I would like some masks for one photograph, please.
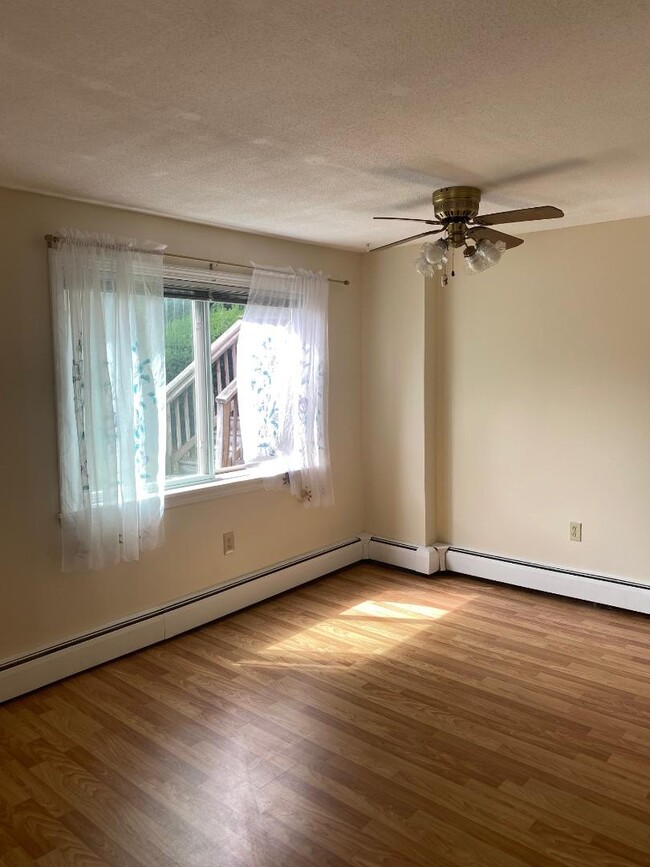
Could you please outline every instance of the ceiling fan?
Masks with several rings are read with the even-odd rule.
[[[388,249],[416,239],[438,234],[444,235],[434,243],[424,245],[416,266],[420,272],[427,275],[447,264],[447,251],[462,248],[469,271],[482,271],[498,262],[503,251],[521,245],[523,239],[489,228],[495,225],[564,217],[563,211],[556,207],[547,205],[482,215],[478,215],[482,190],[469,186],[453,186],[434,190],[432,198],[436,220],[401,217],[373,217],[377,220],[401,220],[423,223],[436,228],[372,249],[370,253]]]

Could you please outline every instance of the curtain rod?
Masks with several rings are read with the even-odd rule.
[[[240,263],[236,263],[218,259],[211,259],[163,251],[163,256],[170,258],[184,259],[209,264],[213,270],[222,266],[234,267],[247,269],[253,271],[253,266]],[[49,248],[55,247],[62,237],[52,234],[48,234],[44,236]],[[348,286],[351,282],[347,279],[339,279],[328,277],[329,282]],[[154,251],[149,249],[139,248],[132,248],[137,252],[143,252],[150,253]]]

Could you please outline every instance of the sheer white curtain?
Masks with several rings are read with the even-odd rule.
[[[261,473],[279,484],[288,484],[292,492],[307,506],[325,506],[333,503],[328,442],[327,412],[328,398],[328,280],[323,275],[289,269],[280,271],[255,267],[252,278],[250,292],[239,335],[237,383],[244,459],[246,463],[259,462]]]
[[[122,560],[137,560],[141,551],[159,544],[164,503],[165,440],[165,385],[162,247],[151,245],[151,252],[144,252],[131,241],[64,230],[57,246],[49,251],[56,377],[61,505],[63,570],[98,569]]]

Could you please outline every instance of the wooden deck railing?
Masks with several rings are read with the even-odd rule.
[[[237,381],[236,376],[215,398],[216,409],[215,420],[215,465],[223,467],[232,466],[241,461],[241,440],[239,424]]]
[[[215,468],[231,467],[241,461],[241,442],[237,396],[237,342],[241,323],[237,321],[211,344],[211,361],[214,398],[213,407],[215,440],[214,445]],[[167,475],[180,475],[195,471],[195,461],[187,460],[197,443],[195,412],[195,365],[194,360],[167,385]]]

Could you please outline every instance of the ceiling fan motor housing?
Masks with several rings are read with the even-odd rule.
[[[478,214],[482,192],[477,187],[464,186],[439,188],[433,192],[432,200],[436,217],[442,221],[459,220],[469,220]]]

